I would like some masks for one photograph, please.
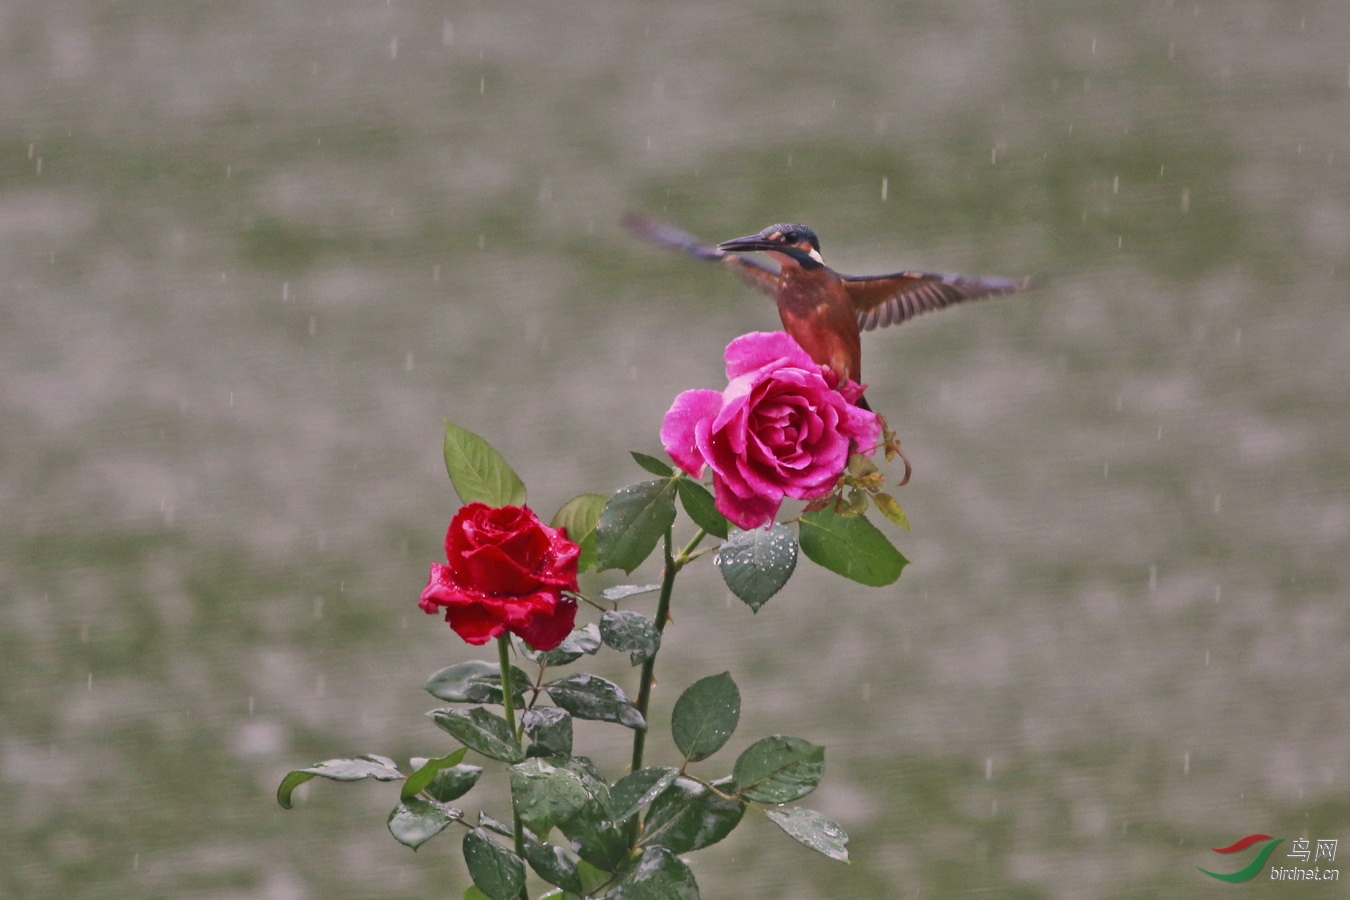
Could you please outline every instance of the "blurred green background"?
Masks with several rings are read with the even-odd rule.
[[[825,784],[809,801],[853,834],[849,867],[802,849],[760,816],[691,861],[706,897],[1215,897],[1239,891],[1195,871],[1241,867],[1209,851],[1247,834],[1350,840],[1350,266],[1350,10],[1341,2],[622,3],[82,1],[0,9],[0,495],[0,895],[27,898],[457,898],[468,884],[454,830],[414,855],[384,832],[392,785],[311,783],[298,810],[281,811],[271,794],[287,769],[358,752],[440,756],[452,745],[421,713],[440,704],[420,689],[436,668],[480,655],[414,606],[456,503],[438,455],[444,418],[487,436],[519,470],[544,517],[578,491],[610,491],[643,476],[623,451],[659,452],[659,419],[679,389],[720,386],[723,345],[738,333],[779,327],[772,305],[719,270],[641,246],[616,223],[640,209],[717,240],[791,219],[814,227],[832,266],[856,274],[907,269],[1054,276],[1046,290],[957,309],[865,338],[869,399],[897,427],[917,471],[900,495],[914,531],[886,528],[914,563],[894,587],[866,590],[806,564],[756,617],[702,564],[682,577],[654,698],[651,759],[666,758],[669,704],[694,678],[729,669],[745,697],[741,728],[726,751],[697,770],[714,778],[757,736],[784,731],[828,746]],[[626,761],[626,732],[582,727],[577,741],[616,777]],[[1245,896],[1343,896],[1344,886],[1270,884],[1262,875]],[[500,771],[466,800],[503,816]],[[626,655],[606,653],[592,669],[634,686]]]

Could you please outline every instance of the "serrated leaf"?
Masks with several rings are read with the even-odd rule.
[[[525,657],[541,666],[552,667],[569,664],[584,655],[593,655],[603,645],[598,627],[594,622],[574,629],[557,647],[547,651],[538,651],[523,642],[518,642],[517,646]]]
[[[890,584],[897,580],[908,561],[875,526],[863,517],[847,517],[839,515],[828,508],[815,513],[803,514],[800,519],[799,538],[802,550],[810,560],[827,569],[864,585],[878,587]]]
[[[688,687],[677,700],[673,708],[671,725],[674,742],[687,761],[694,762],[706,759],[724,746],[734,732],[739,720],[741,698],[737,687],[727,671],[698,680]]]
[[[478,826],[504,837],[513,838],[514,830],[512,825],[501,821],[494,818],[485,812],[480,810],[478,817]]]
[[[679,775],[678,770],[670,767],[646,767],[630,773],[622,778],[611,787],[611,799],[615,811],[614,818],[615,823],[622,823],[648,805],[670,786]]]
[[[481,707],[476,707],[467,711],[453,708],[442,708],[426,713],[437,726],[448,732],[467,747],[491,758],[510,763],[516,763],[524,760],[524,754],[505,719]]]
[[[573,498],[561,506],[551,520],[550,527],[566,529],[567,537],[581,548],[578,559],[578,571],[588,571],[596,564],[597,558],[595,531],[602,510],[609,499],[606,495],[595,493],[585,493]]]
[[[354,758],[327,760],[302,769],[289,772],[283,779],[278,787],[277,798],[279,805],[286,809],[292,808],[292,793],[296,787],[316,777],[321,777],[336,781],[354,781],[372,777],[378,781],[391,781],[403,778],[395,763],[389,758],[372,754]]]
[[[439,771],[459,765],[468,749],[463,747],[443,757],[438,759],[429,759],[423,762],[406,780],[401,791],[401,800],[406,801],[415,798],[418,794],[429,786]]]
[[[431,781],[424,789],[425,793],[438,802],[447,803],[460,798],[469,792],[476,784],[483,772],[483,767],[467,764],[460,764],[437,771]]]
[[[661,635],[651,620],[638,612],[626,610],[612,610],[604,613],[599,624],[601,636],[605,644],[620,652],[629,652],[631,664],[636,666],[657,654],[661,641]]]
[[[599,900],[699,900],[700,894],[693,873],[681,859],[665,847],[648,847],[640,857],[630,861],[618,879]]]
[[[537,833],[546,835],[549,830],[573,819],[594,802],[594,798],[586,779],[576,771],[563,765],[555,765],[541,758],[533,758],[512,767],[510,777],[513,808],[524,824]]]
[[[876,493],[871,498],[879,511],[890,520],[908,531],[911,527],[902,508],[892,495],[885,493]]]
[[[814,790],[823,776],[824,768],[824,748],[799,738],[778,735],[759,740],[744,751],[735,762],[732,776],[739,796],[761,803],[783,803],[799,799]]]
[[[575,895],[583,895],[585,890],[575,862],[562,848],[542,842],[527,830],[523,834],[525,858],[530,867],[545,881]]]
[[[517,900],[525,884],[526,875],[524,861],[510,851],[500,846],[482,828],[469,830],[465,835],[462,846],[464,858],[474,885],[492,900]]]
[[[682,477],[677,483],[677,490],[681,503],[689,517],[701,528],[708,533],[721,539],[727,539],[729,524],[725,516],[716,509],[713,495],[699,483]]]
[[[674,475],[674,470],[670,465],[655,457],[635,451],[630,451],[630,454],[640,467],[652,474],[662,477],[668,478]]]
[[[599,569],[621,568],[629,574],[647,558],[673,523],[675,516],[675,495],[677,478],[664,478],[634,484],[619,490],[609,499],[602,512],[596,530]]]
[[[661,584],[647,584],[645,585],[619,585],[602,590],[603,599],[613,602],[618,602],[633,596],[660,591]]]
[[[573,736],[572,720],[569,713],[559,707],[537,707],[524,711],[522,721],[524,733],[532,742],[526,751],[528,757],[568,757],[572,756]]]
[[[736,596],[756,611],[786,583],[794,571],[797,558],[797,539],[787,527],[775,522],[769,529],[733,530],[717,552],[716,561],[725,583]]]
[[[725,838],[741,822],[746,806],[744,802],[733,797],[729,798],[690,778],[680,777],[652,802],[645,818],[639,843],[644,846],[661,845],[676,853],[686,853],[711,845]],[[730,794],[734,788],[730,778],[713,783],[722,793]]]
[[[525,485],[499,453],[484,438],[446,421],[443,451],[446,467],[453,486],[462,503],[482,502],[494,508],[509,505],[522,506],[526,503]]]
[[[765,809],[765,814],[786,833],[804,845],[833,859],[848,863],[848,856],[846,846],[849,840],[848,836],[838,824],[813,810],[798,807]]]
[[[487,703],[500,705],[502,701],[499,663],[479,660],[471,660],[447,667],[433,674],[426,683],[425,689],[434,696],[445,701],[481,704]],[[513,696],[518,703],[523,699],[525,687],[530,683],[529,677],[521,670],[513,666],[511,670]]]
[[[612,722],[637,730],[646,729],[646,724],[641,714],[618,685],[601,677],[585,673],[581,673],[543,685],[556,705],[566,710],[575,718]]]
[[[462,812],[439,803],[414,798],[405,800],[392,810],[387,820],[387,828],[399,842],[415,850],[442,831],[452,822],[462,818]]]

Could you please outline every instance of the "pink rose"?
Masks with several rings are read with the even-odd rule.
[[[447,564],[433,563],[428,583],[418,605],[430,615],[444,610],[446,620],[457,634],[468,643],[480,645],[508,630],[518,635],[537,650],[553,649],[571,632],[577,609],[576,601],[562,592],[577,590],[579,546],[567,538],[565,529],[554,529],[544,525],[528,507],[505,506],[496,508],[477,501],[461,508],[451,520],[445,540]]]
[[[712,468],[716,508],[739,528],[750,529],[772,522],[785,496],[808,501],[828,495],[837,481],[851,452],[873,453],[881,430],[876,415],[854,405],[866,386],[850,382],[836,390],[829,368],[818,364],[785,332],[751,333],[731,341],[725,353],[729,383],[725,391],[692,390],[679,394],[664,419],[661,431],[662,444],[679,467],[697,478],[706,464]]]

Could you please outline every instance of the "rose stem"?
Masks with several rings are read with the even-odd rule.
[[[512,734],[518,744],[522,735],[517,729],[515,720],[513,690],[510,661],[510,633],[505,631],[498,638],[498,649],[501,685],[503,693],[504,714]],[[522,859],[524,858],[524,841],[522,821],[512,801],[514,844],[515,854]],[[528,900],[528,892],[525,886],[521,887],[520,900]]]
[[[654,623],[658,633],[662,634],[668,619],[674,581],[680,569],[690,560],[690,555],[707,533],[701,528],[678,555],[673,557],[671,552],[672,534],[668,527],[664,537],[664,549],[665,565],[662,584]],[[635,705],[645,721],[647,714],[654,677],[655,654],[643,662],[638,698]],[[635,731],[631,771],[636,771],[642,767],[645,744],[646,729]]]

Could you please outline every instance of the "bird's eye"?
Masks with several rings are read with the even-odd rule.
[[[781,234],[782,241],[788,244],[795,244],[800,240],[800,235],[794,231],[788,231]]]

